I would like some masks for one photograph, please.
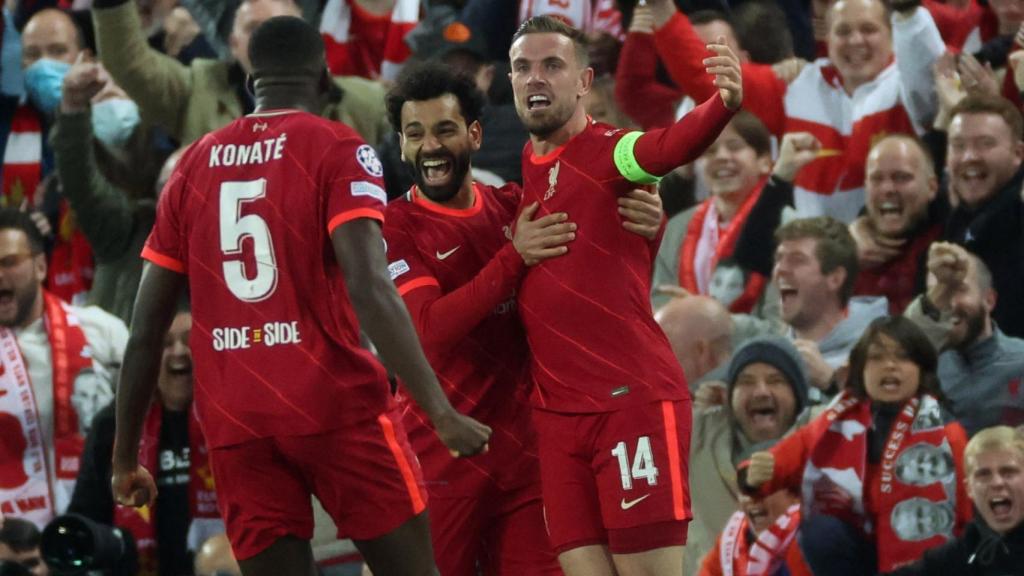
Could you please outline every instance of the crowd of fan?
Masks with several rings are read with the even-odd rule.
[[[648,0],[637,7],[631,0],[94,0],[5,2],[0,79],[0,144],[3,148],[0,230],[0,324],[14,332],[36,384],[53,379],[43,310],[21,310],[22,295],[47,293],[71,304],[96,355],[93,381],[73,388],[84,444],[77,486],[47,514],[75,511],[102,523],[119,523],[109,491],[113,414],[108,406],[143,265],[139,254],[155,218],[156,200],[183,147],[253,109],[246,50],[252,29],[274,15],[300,15],[320,25],[334,78],[324,116],[350,125],[381,153],[389,197],[401,196],[413,182],[401,163],[398,134],[387,123],[384,95],[406,61],[436,58],[472,77],[486,99],[483,146],[472,159],[475,179],[492,184],[520,180],[520,155],[527,136],[515,114],[506,55],[515,24],[534,14],[556,13],[589,34],[596,79],[585,106],[593,119],[627,129],[666,126],[717,91],[703,67],[704,44],[722,37],[743,60],[744,108],[700,159],[663,179],[659,187],[669,218],[654,265],[652,308],[683,367],[696,400],[689,469],[693,511],[684,574],[1024,574],[1024,432],[1012,428],[1024,423],[1024,302],[1015,279],[1024,277],[1024,118],[1024,4],[1019,0],[810,0]],[[188,574],[197,549],[223,556],[215,517],[194,502],[210,472],[189,416],[191,376],[187,345],[190,317],[182,311],[171,328],[161,373],[160,402],[171,442],[159,433],[162,487],[176,501],[179,518],[160,520],[138,543],[162,550],[152,573]],[[12,502],[1,502],[0,560],[45,575],[32,522],[42,527],[49,517],[24,514]],[[328,535],[317,550],[326,570],[336,570],[347,549]],[[54,398],[36,397],[47,445],[53,438]],[[5,437],[0,460],[14,453]],[[6,487],[0,461],[0,501]],[[22,272],[27,256],[39,264]]]

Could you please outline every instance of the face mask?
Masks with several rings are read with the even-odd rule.
[[[92,112],[91,116],[93,131],[96,138],[109,147],[114,148],[122,148],[132,135],[140,122],[138,107],[132,100],[119,98],[111,98],[92,105]]]
[[[28,96],[39,110],[48,115],[55,112],[62,98],[62,86],[63,80],[70,67],[67,63],[49,59],[40,59],[25,70],[25,86]]]

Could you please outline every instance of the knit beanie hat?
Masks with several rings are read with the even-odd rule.
[[[796,402],[796,414],[801,413],[808,404],[808,385],[801,358],[798,351],[789,339],[779,336],[759,336],[744,343],[733,355],[728,368],[727,376],[728,394],[727,398],[731,401],[733,388],[738,377],[745,367],[754,363],[764,363],[772,366],[781,372],[793,389]]]

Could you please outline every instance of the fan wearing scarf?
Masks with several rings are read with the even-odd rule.
[[[29,520],[41,527],[67,507],[79,468],[80,457],[96,405],[113,397],[110,370],[121,362],[129,333],[121,320],[95,307],[82,308],[68,305],[41,287],[48,271],[41,234],[29,216],[12,208],[0,210],[0,512]]]
[[[77,481],[68,512],[80,514],[102,524],[119,526],[131,532],[139,555],[139,572],[140,576],[186,574],[192,571],[192,554],[210,534],[225,531],[218,514],[215,488],[204,438],[192,407],[193,389],[192,357],[188,342],[192,326],[192,315],[186,310],[180,310],[175,316],[165,338],[157,384],[157,392],[149,408],[144,426],[139,459],[155,472],[158,491],[155,507],[137,508],[115,505],[110,487],[115,418],[114,404],[109,405],[97,415],[87,440]]]
[[[972,437],[965,450],[964,459],[967,475],[967,489],[978,513],[973,522],[966,527],[962,536],[940,547],[927,551],[920,561],[897,571],[890,576],[942,576],[949,574],[968,576],[1003,576],[1020,573],[1024,567],[1024,428],[1013,429],[1007,426],[996,426],[981,430]]]
[[[943,544],[958,535],[971,517],[971,504],[965,493],[963,458],[966,435],[959,423],[951,422],[940,405],[936,352],[920,329],[904,317],[883,317],[873,322],[851,352],[849,383],[824,413],[769,450],[756,453],[740,466],[739,481],[741,488],[752,494],[767,495],[784,488],[801,491],[803,520],[798,539],[805,558],[815,573],[838,575],[859,575],[890,571],[919,558],[925,550]]]
[[[785,488],[765,497],[742,494],[738,497],[740,509],[733,513],[712,549],[703,559],[698,576],[811,576],[810,570],[802,556],[796,538],[800,522],[800,508],[799,493]],[[775,440],[758,445],[764,450],[773,445]]]
[[[762,194],[776,195],[781,182],[791,182],[799,168],[816,158],[818,143],[811,135],[800,133],[788,134],[773,171],[771,157],[771,136],[761,121],[748,112],[740,111],[699,159],[711,196],[696,206],[669,219],[655,265],[652,298],[653,307],[657,309],[667,303],[668,297],[657,288],[663,285],[678,285],[690,293],[713,296],[733,313],[750,313],[758,307],[768,281],[765,275],[743,268],[732,257],[752,209]]]

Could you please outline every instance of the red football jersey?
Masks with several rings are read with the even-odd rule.
[[[423,199],[416,188],[387,206],[384,230],[391,275],[419,331],[424,350],[454,408],[493,427],[489,452],[469,459],[453,459],[437,437],[424,412],[407,397],[403,397],[405,426],[414,451],[418,454],[431,495],[457,495],[474,494],[489,478],[505,489],[537,480],[535,442],[528,406],[528,377],[529,355],[523,330],[516,311],[515,290],[527,268],[508,237],[522,193],[515,183],[498,188],[476,184],[474,205],[464,210],[446,208]]]
[[[330,243],[330,230],[357,217],[382,220],[386,198],[381,181],[382,168],[374,152],[351,128],[304,112],[291,110],[252,114],[198,140],[183,156],[160,198],[156,223],[142,255],[153,263],[188,275],[192,300],[193,325],[190,342],[195,365],[195,401],[209,446],[220,447],[266,436],[315,434],[386,410],[391,402],[384,369],[370,353],[360,347],[359,327]]]
[[[532,373],[536,386],[532,396],[534,405],[547,410],[580,413],[604,412],[658,400],[680,400],[688,397],[685,378],[664,334],[654,320],[649,299],[653,257],[646,238],[623,229],[616,199],[637,186],[621,176],[613,160],[613,149],[626,132],[604,124],[588,123],[587,128],[559,149],[543,157],[534,157],[532,142],[527,143],[523,158],[524,195],[522,206],[540,202],[538,216],[564,211],[579,228],[567,254],[532,266],[521,286],[518,301],[532,354]]]

